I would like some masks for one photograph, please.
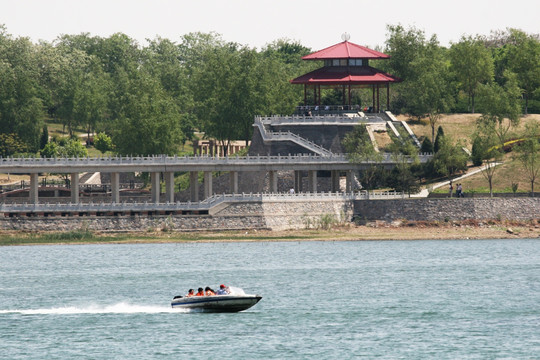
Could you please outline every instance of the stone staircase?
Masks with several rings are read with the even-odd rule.
[[[323,156],[334,156],[335,154],[328,150],[318,145],[311,141],[299,136],[299,135],[290,132],[279,132],[269,131],[263,123],[259,118],[255,118],[254,126],[258,128],[262,138],[264,142],[281,141],[290,141],[295,143],[301,146],[318,155]]]

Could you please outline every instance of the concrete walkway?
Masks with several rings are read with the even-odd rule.
[[[487,168],[488,165],[484,165],[470,171],[463,175],[459,177],[452,179],[453,184],[454,183],[458,181],[466,178],[476,174],[482,171]],[[411,196],[411,197],[418,198],[426,197],[429,195],[430,191],[427,189],[422,189],[419,193],[412,195]],[[432,190],[445,186],[448,186],[450,182],[449,180],[432,185]],[[497,166],[502,164],[502,162],[498,162],[500,163],[496,163],[492,166]]]

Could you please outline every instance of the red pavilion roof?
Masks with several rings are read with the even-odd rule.
[[[385,54],[347,41],[342,42],[321,50],[302,57],[303,60],[314,60],[337,59],[351,58],[370,59],[386,59],[391,56]]]
[[[360,67],[323,67],[296,78],[290,81],[293,84],[324,84],[328,85],[357,84],[374,84],[381,83],[400,82],[402,79],[369,66],[362,66]]]

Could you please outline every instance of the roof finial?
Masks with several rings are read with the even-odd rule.
[[[341,35],[341,39],[344,41],[348,41],[350,38],[350,34],[349,34],[346,32]]]

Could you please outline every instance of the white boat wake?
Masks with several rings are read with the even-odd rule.
[[[71,306],[65,307],[46,308],[38,309],[24,309],[0,310],[0,314],[12,314],[35,315],[60,315],[83,314],[147,314],[168,313],[189,312],[182,309],[172,309],[171,307],[147,305],[135,305],[121,302],[111,305],[92,305],[84,307]]]

